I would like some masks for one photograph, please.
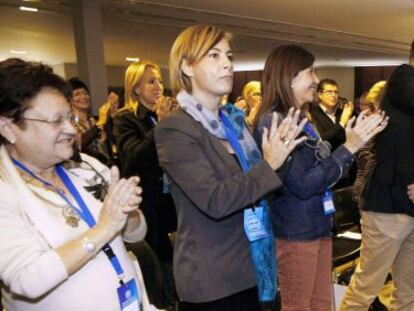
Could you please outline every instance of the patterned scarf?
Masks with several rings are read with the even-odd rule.
[[[259,301],[264,302],[273,301],[275,298],[277,285],[276,274],[276,263],[274,245],[274,240],[270,218],[269,207],[267,200],[263,198],[255,202],[255,206],[259,206],[263,207],[262,222],[270,236],[249,243],[251,256],[256,274]],[[228,140],[225,128],[219,116],[214,114],[203,106],[195,97],[185,91],[180,91],[177,97],[180,107],[197,121],[202,124],[205,129],[218,138]],[[236,133],[249,169],[262,160],[261,154],[254,139],[246,126],[243,112],[235,107],[231,104],[227,104],[220,108],[230,121]],[[252,208],[250,206],[245,208]]]

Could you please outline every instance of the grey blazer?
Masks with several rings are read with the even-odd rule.
[[[177,209],[178,223],[177,235],[174,253],[174,275],[179,298],[185,301],[196,303],[213,301],[253,287],[256,283],[254,272],[250,257],[248,241],[243,228],[243,208],[253,203],[263,196],[281,186],[280,179],[265,160],[256,165],[246,173],[243,173],[236,159],[227,151],[218,138],[209,133],[203,126],[181,109],[158,124],[155,131],[156,145],[160,164],[170,180],[170,189]]]

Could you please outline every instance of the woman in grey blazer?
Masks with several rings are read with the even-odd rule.
[[[174,274],[178,293],[187,310],[259,310],[258,300],[265,303],[274,298],[275,284],[275,269],[271,262],[266,276],[259,270],[270,263],[257,260],[263,259],[272,246],[273,237],[267,216],[267,202],[262,199],[266,194],[280,187],[281,182],[275,171],[302,139],[295,139],[304,124],[298,124],[299,114],[291,110],[288,118],[277,129],[275,117],[271,130],[264,133],[262,146],[264,161],[244,122],[242,113],[231,104],[220,108],[220,97],[231,92],[233,80],[232,52],[229,43],[232,35],[212,26],[193,26],[183,31],[173,45],[170,57],[170,71],[173,90],[178,93],[177,97],[180,107],[177,111],[159,123],[155,131],[156,143],[160,164],[168,176],[170,189],[177,210],[178,226],[174,257]],[[254,248],[259,244],[267,239],[271,241],[270,246]]]

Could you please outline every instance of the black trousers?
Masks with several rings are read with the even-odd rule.
[[[257,311],[261,310],[258,300],[257,292],[257,288],[253,288],[216,300],[203,303],[196,303],[180,302],[180,311]]]

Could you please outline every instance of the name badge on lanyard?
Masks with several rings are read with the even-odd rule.
[[[323,196],[322,195],[323,204],[324,214],[328,216],[328,215],[332,215],[335,211],[335,209],[333,199],[333,193],[330,189],[326,189],[326,190]]]
[[[254,209],[250,208],[244,210],[244,226],[245,232],[250,242],[251,242],[265,238],[269,236],[269,232],[266,229],[263,222],[263,207],[255,207]]]
[[[139,297],[139,293],[137,289],[137,286],[134,279],[133,279],[122,285],[117,289],[118,297],[120,305],[122,311],[137,311],[142,310],[142,305],[138,302],[140,301]]]

